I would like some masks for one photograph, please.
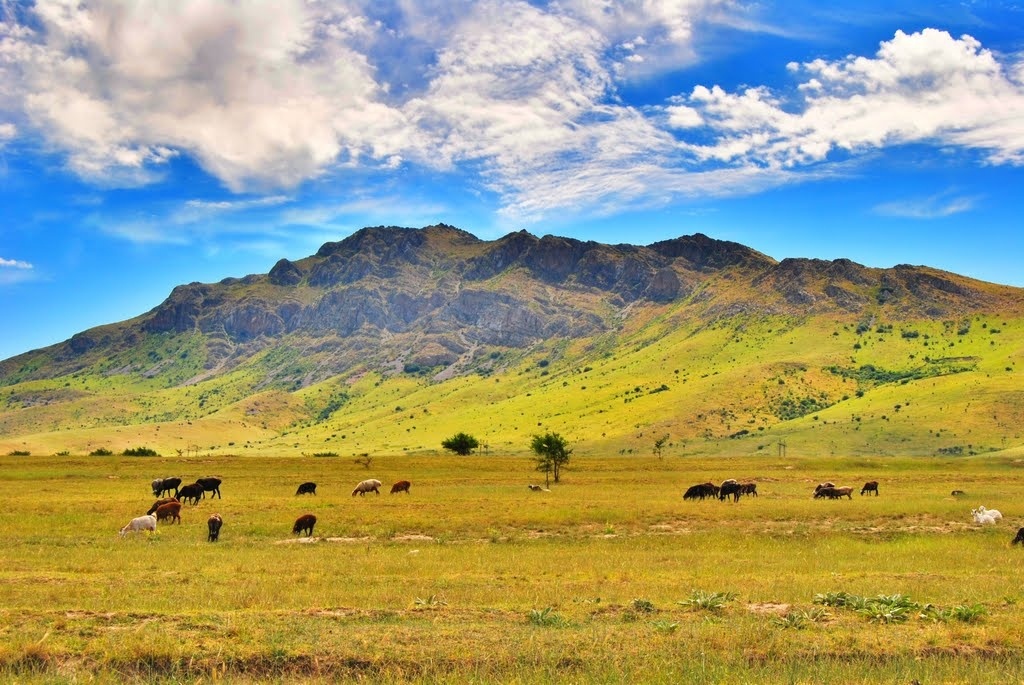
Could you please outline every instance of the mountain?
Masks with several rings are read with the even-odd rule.
[[[977,384],[989,394],[983,405],[1021,406],[1009,380],[1023,341],[1024,291],[915,265],[876,270],[847,260],[772,259],[750,248],[698,234],[643,246],[611,245],[517,232],[489,242],[444,224],[423,228],[369,227],[295,262],[282,259],[268,273],[178,286],[160,306],[134,319],[81,332],[63,343],[0,362],[0,445],[36,444],[48,450],[62,439],[80,449],[109,440],[112,427],[132,427],[131,437],[166,444],[155,429],[172,426],[179,435],[170,445],[204,440],[208,427],[235,437],[203,448],[308,449],[343,431],[364,431],[359,450],[436,450],[433,439],[459,423],[488,426],[475,414],[488,405],[501,425],[492,442],[516,449],[514,415],[527,416],[520,403],[552,409],[524,428],[583,429],[594,446],[632,445],[642,425],[685,440],[721,441],[792,430],[803,435],[806,417],[885,396],[885,387],[924,388],[926,382],[954,377]],[[432,432],[402,435],[378,413],[412,402],[422,405],[416,423]],[[638,393],[653,410],[641,422],[622,420]],[[1005,445],[1002,427],[986,427],[983,443]],[[443,397],[451,397],[443,420],[430,415]],[[921,451],[920,429],[913,429],[912,451]],[[585,394],[577,388],[600,372]],[[557,406],[577,412],[576,425]]]

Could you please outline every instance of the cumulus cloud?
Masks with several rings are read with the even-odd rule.
[[[11,284],[31,280],[36,276],[34,266],[30,263],[22,260],[8,259],[0,256],[0,285]]]
[[[968,35],[957,39],[942,31],[928,29],[911,35],[898,31],[892,40],[883,42],[875,57],[852,56],[836,61],[817,60],[799,65],[788,64],[789,71],[805,79],[798,87],[797,101],[792,105],[766,87],[752,87],[734,94],[717,87],[696,86],[684,102],[699,112],[714,136],[712,144],[691,144],[687,148],[700,158],[728,163],[792,168],[824,161],[835,151],[853,153],[907,143],[924,142],[981,151],[990,163],[1024,164],[1024,83],[1016,75],[1020,65],[1003,65],[975,39]]]
[[[979,151],[989,164],[1024,164],[1024,61],[997,57],[973,38],[931,30],[897,34],[873,55],[779,65],[795,83],[783,93],[761,85],[735,92],[704,83],[657,106],[632,107],[619,97],[625,83],[640,74],[654,74],[695,61],[702,27],[717,25],[756,31],[749,4],[738,0],[625,0],[597,3],[584,0],[532,3],[521,0],[402,0],[386,9],[368,0],[232,2],[209,0],[141,4],[132,0],[54,1],[6,13],[0,27],[0,115],[19,124],[0,124],[0,140],[29,132],[63,155],[70,170],[101,185],[151,183],[179,159],[194,161],[236,193],[277,193],[329,173],[342,180],[346,171],[400,170],[407,165],[466,174],[497,195],[507,214],[535,218],[557,209],[665,203],[682,195],[742,193],[834,173],[821,167],[864,152],[913,141]],[[178,240],[156,225],[128,222],[110,230],[139,242]],[[239,202],[189,205],[178,214],[181,222],[253,207]]]

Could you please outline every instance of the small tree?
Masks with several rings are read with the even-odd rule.
[[[569,462],[572,450],[568,449],[568,441],[557,433],[547,433],[543,435],[534,435],[531,442],[531,448],[536,455],[537,470],[545,473],[545,483],[547,488],[550,484],[551,475],[557,484],[560,480],[561,468]]]
[[[463,456],[468,455],[479,446],[478,440],[474,437],[465,433],[461,432],[441,442],[443,448],[451,451],[458,455]]]
[[[670,436],[667,434],[654,441],[653,451],[656,456],[661,459],[663,455],[663,449],[667,446],[670,439]]]

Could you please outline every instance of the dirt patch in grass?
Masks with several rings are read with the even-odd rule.
[[[436,539],[427,535],[411,533],[413,534],[406,534],[396,535],[391,538],[392,541],[401,542],[432,542]]]
[[[792,605],[785,603],[760,602],[758,603],[751,603],[746,605],[747,611],[754,614],[784,615],[790,611]]]

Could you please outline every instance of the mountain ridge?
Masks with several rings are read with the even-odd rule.
[[[521,449],[518,430],[545,427],[577,434],[593,449],[629,450],[653,432],[731,449],[751,449],[733,440],[777,439],[846,445],[852,452],[900,448],[917,454],[945,448],[965,453],[1018,439],[1012,427],[1024,421],[1014,373],[1024,354],[1024,289],[991,284],[924,266],[867,267],[846,259],[771,258],[747,247],[697,234],[643,246],[611,245],[519,231],[489,242],[441,223],[428,228],[368,227],[299,260],[279,260],[267,273],[177,286],[161,304],[135,318],[86,330],[61,343],[0,362],[0,445],[90,448],[129,437],[159,445],[201,444],[292,451],[344,441],[346,450],[435,450],[450,429],[476,430],[504,449]],[[975,437],[947,446],[949,416],[967,416]]]

